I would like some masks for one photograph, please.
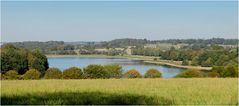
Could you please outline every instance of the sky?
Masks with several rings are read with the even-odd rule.
[[[171,1],[153,1],[149,2],[145,1],[121,1],[116,2],[112,1],[92,1],[88,2],[80,1],[13,1],[1,1],[1,42],[39,41],[47,41],[51,40],[66,41],[106,41],[121,38],[137,38],[141,39],[145,38],[151,40],[174,39],[185,39],[192,38],[199,39],[197,38],[206,39],[215,37],[226,38],[238,38],[238,2],[234,1],[227,2],[225,1]]]

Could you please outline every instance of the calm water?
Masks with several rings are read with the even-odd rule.
[[[164,78],[168,78],[172,77],[181,72],[185,70],[184,69],[176,68],[165,66],[151,64],[147,64],[139,60],[124,59],[120,59],[100,58],[88,58],[70,57],[58,57],[54,58],[48,58],[49,66],[52,67],[56,67],[62,70],[63,70],[72,66],[76,66],[81,68],[82,69],[88,65],[91,64],[103,64],[101,65],[107,64],[111,64],[113,63],[122,65],[124,72],[130,69],[135,69],[139,71],[142,75],[145,74],[146,71],[151,68],[155,68],[161,71],[162,75]]]

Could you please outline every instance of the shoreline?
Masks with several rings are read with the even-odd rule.
[[[147,56],[142,56],[134,55],[130,55],[118,56],[120,55],[115,56],[99,55],[46,55],[47,58],[57,58],[72,57],[77,57],[81,58],[79,57],[92,58],[105,58],[126,59],[141,60],[145,63],[147,63],[159,65],[163,65],[179,68],[188,69],[192,69],[205,70],[207,71],[212,69],[212,67],[208,67],[194,66],[185,66],[178,64],[165,62],[159,61],[155,61],[152,59],[157,58],[159,57]]]
[[[195,69],[208,71],[212,69],[212,67],[208,67],[194,66],[186,66],[173,64],[164,62],[156,61],[143,61],[146,63],[156,64],[169,66],[174,67],[186,69]]]

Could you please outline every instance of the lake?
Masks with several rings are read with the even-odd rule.
[[[155,68],[161,71],[163,78],[170,78],[185,70],[185,69],[171,67],[167,66],[145,63],[141,60],[124,59],[114,58],[100,58],[76,57],[50,57],[48,58],[49,66],[52,67],[56,67],[60,69],[61,70],[63,70],[73,66],[79,67],[82,69],[90,64],[102,64],[100,65],[109,64],[120,64],[122,67],[124,72],[128,71],[126,70],[134,69],[138,70],[143,76],[147,70],[151,68]]]

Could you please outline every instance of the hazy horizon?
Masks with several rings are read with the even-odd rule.
[[[6,41],[8,42],[1,41],[1,43],[6,43],[21,42],[42,42],[57,41],[62,41],[66,43],[70,42],[68,43],[77,42],[105,42],[114,40],[119,39],[145,39],[147,38],[115,38],[117,39],[105,40],[98,41],[90,40],[92,41],[88,40],[83,41],[81,40],[68,41],[60,40],[47,40],[43,41],[37,40],[30,40],[16,41]],[[152,40],[148,39],[146,39],[152,41],[163,40],[177,40],[175,39],[180,40],[195,39],[204,39],[202,40],[212,39],[217,37],[213,37],[211,38],[204,38],[206,39],[200,38],[192,38],[178,39],[177,38],[173,39],[154,39]],[[222,38],[225,39],[235,39],[239,40],[239,38]],[[218,37],[217,38],[221,39]]]
[[[83,1],[73,1],[69,2],[65,1],[56,1],[52,2],[48,1],[35,2],[31,1],[10,1],[12,2],[2,1],[1,4],[1,42],[41,41],[63,41],[67,42],[84,41],[109,41],[114,39],[129,38],[155,40],[178,39],[206,39],[215,38],[238,39],[238,6],[237,1],[179,1],[172,1],[168,2],[164,1],[153,1],[149,2],[143,1],[136,2],[128,1],[121,2],[101,1],[81,2]]]

